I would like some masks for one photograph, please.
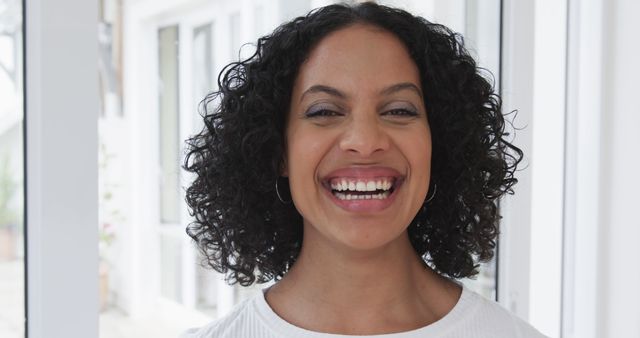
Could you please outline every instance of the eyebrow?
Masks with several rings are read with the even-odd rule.
[[[309,94],[318,93],[325,93],[331,96],[337,97],[341,99],[345,99],[348,98],[348,95],[341,91],[333,87],[325,85],[314,85],[307,89],[301,96],[300,101],[302,101],[305,95]],[[406,82],[402,83],[394,84],[380,91],[381,95],[390,95],[399,91],[406,90],[410,90],[414,92],[422,98],[422,93],[419,87],[412,83]]]
[[[385,95],[389,95],[403,90],[409,90],[413,91],[421,97],[423,96],[421,91],[419,87],[412,83],[406,82],[402,83],[400,83],[390,86],[386,88],[381,91],[381,94]]]
[[[300,98],[301,102],[304,97],[304,96],[308,94],[319,93],[325,93],[331,96],[334,96],[342,99],[346,99],[348,96],[344,93],[337,89],[329,86],[323,85],[313,85],[302,94]]]

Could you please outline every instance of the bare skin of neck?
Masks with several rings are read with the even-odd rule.
[[[365,252],[340,249],[319,241],[306,241],[310,230],[305,227],[305,238],[298,260],[284,278],[267,291],[266,299],[271,308],[282,318],[293,325],[312,331],[337,334],[356,335],[386,334],[413,330],[433,323],[445,316],[455,305],[461,296],[461,287],[430,269],[414,251],[406,233],[382,248]]]

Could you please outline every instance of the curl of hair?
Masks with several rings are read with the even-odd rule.
[[[294,80],[299,68],[315,45],[329,33],[357,23],[376,26],[394,34],[406,45],[419,70],[433,143],[431,182],[437,183],[437,192],[433,199],[424,204],[407,229],[411,243],[417,254],[440,274],[455,278],[470,277],[477,274],[478,262],[492,259],[499,230],[498,200],[517,182],[514,174],[523,152],[508,141],[500,98],[464,47],[462,37],[447,28],[401,10],[370,3],[355,5],[333,5],[321,8],[278,27],[273,33],[258,39],[255,53],[246,59],[229,64],[221,73],[218,80],[219,90],[208,95],[202,103],[204,123],[203,131],[188,139],[184,168],[196,177],[186,191],[186,199],[194,220],[187,228],[188,235],[195,240],[208,266],[227,275],[227,281],[245,286],[280,279],[295,262],[302,244],[302,217],[292,204],[282,204],[276,196],[275,181],[279,176],[285,148],[284,132]]]

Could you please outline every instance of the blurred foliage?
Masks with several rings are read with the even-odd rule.
[[[113,244],[116,239],[116,233],[117,227],[125,221],[125,218],[116,205],[114,198],[115,191],[119,188],[119,185],[113,182],[109,174],[111,168],[116,157],[114,153],[109,151],[108,147],[100,136],[99,145],[99,160],[98,164],[99,174],[99,253],[102,260],[107,262],[107,250]]]

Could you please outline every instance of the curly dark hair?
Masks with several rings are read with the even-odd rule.
[[[300,67],[316,44],[331,32],[359,23],[376,26],[392,33],[404,43],[419,70],[433,143],[431,182],[438,185],[434,199],[425,202],[408,227],[410,241],[417,254],[439,274],[455,278],[471,277],[478,273],[478,262],[492,259],[499,230],[498,200],[517,182],[514,174],[523,152],[507,140],[500,98],[464,46],[462,37],[444,26],[400,10],[372,3],[353,4],[332,5],[318,9],[281,25],[271,34],[258,39],[255,53],[246,59],[227,65],[218,78],[219,90],[208,95],[201,104],[205,128],[188,140],[184,169],[195,174],[195,179],[186,191],[186,200],[195,219],[187,228],[188,235],[195,240],[205,259],[205,264],[226,275],[228,283],[246,286],[281,279],[297,259],[302,244],[303,222],[294,205],[281,203],[276,195],[275,182],[280,175],[285,148],[284,134],[294,80]]]

